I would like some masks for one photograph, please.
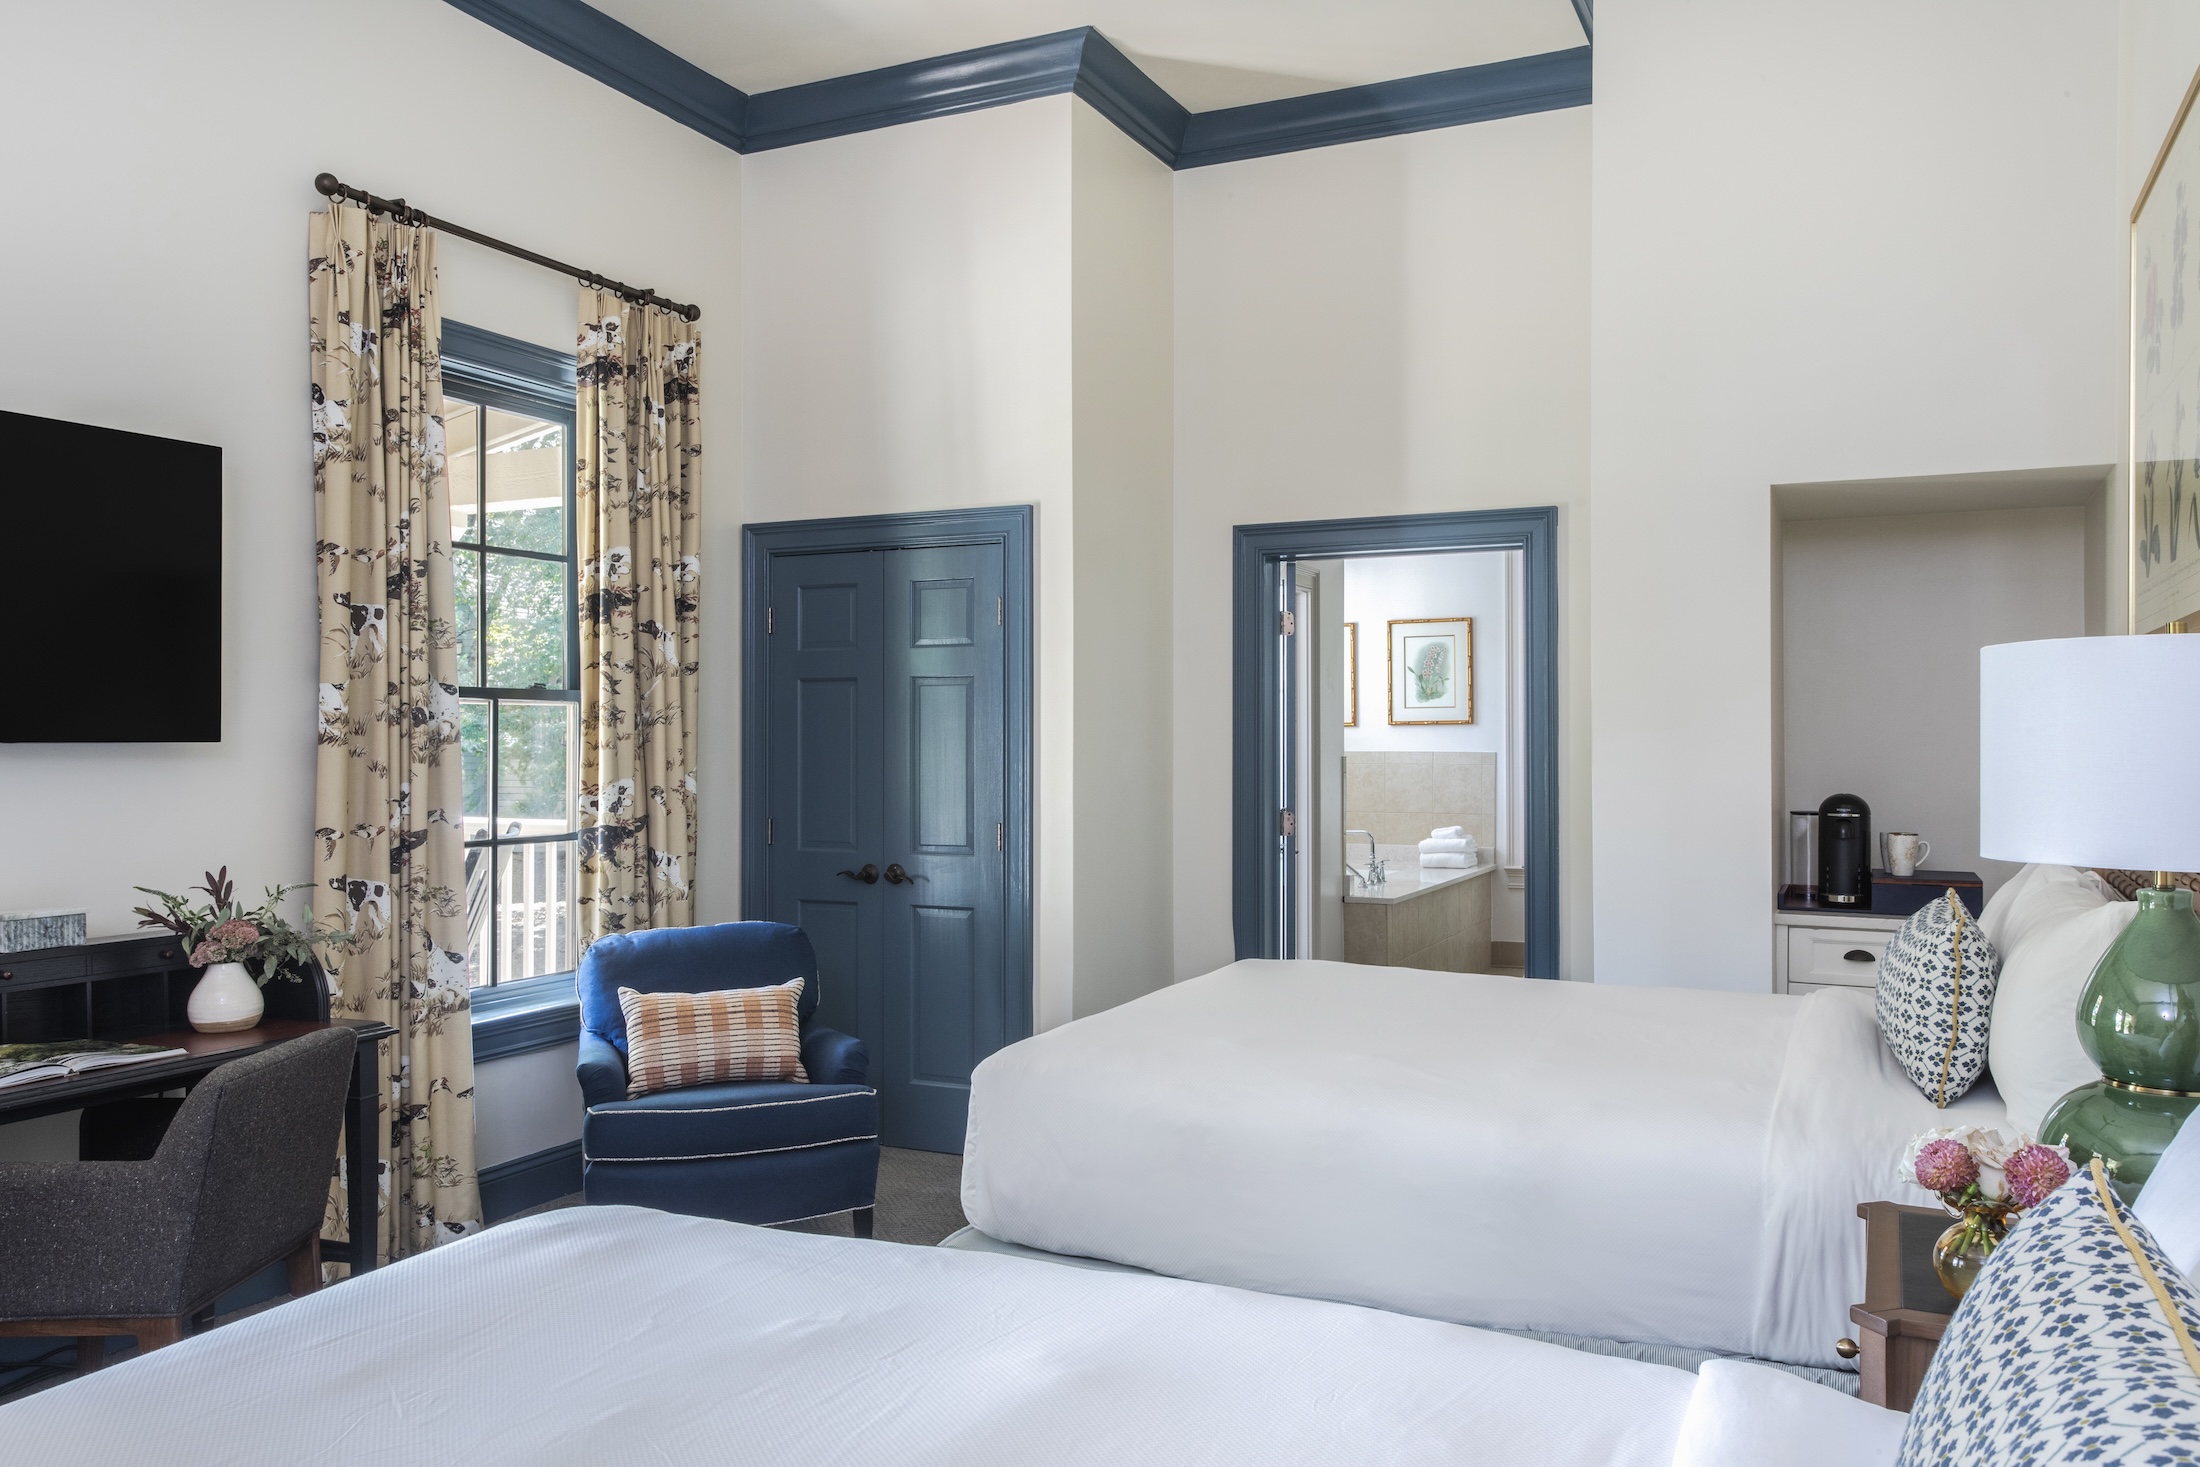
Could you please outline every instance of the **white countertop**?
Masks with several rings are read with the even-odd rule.
[[[1392,864],[1389,868],[1385,885],[1363,890],[1348,873],[1343,900],[1349,903],[1391,905],[1406,901],[1442,887],[1487,876],[1497,868],[1489,851],[1480,851],[1481,864],[1471,868],[1424,868],[1415,863]]]

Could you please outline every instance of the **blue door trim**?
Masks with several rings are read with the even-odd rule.
[[[1590,47],[1584,47],[1203,113],[1190,113],[1093,27],[1084,27],[749,95],[581,0],[446,0],[454,7],[740,153],[750,153],[1072,91],[1171,168],[1186,168],[1588,104],[1591,99]],[[1573,0],[1587,32],[1589,0]]]
[[[1279,810],[1269,793],[1278,787],[1278,668],[1274,651],[1277,578],[1284,562],[1464,550],[1521,549],[1525,563],[1523,649],[1526,919],[1526,975],[1554,979],[1559,974],[1558,645],[1557,548],[1558,510],[1554,507],[1238,526],[1233,536],[1233,924],[1237,958],[1273,957],[1280,901],[1270,874],[1279,833]]]
[[[743,528],[742,907],[744,918],[761,918],[766,912],[767,702],[765,630],[771,560],[779,556],[997,543],[1004,549],[1005,614],[1006,822],[1008,1021],[1011,1042],[1031,1035],[1033,1022],[1033,591],[1032,508],[1028,505],[752,524]]]

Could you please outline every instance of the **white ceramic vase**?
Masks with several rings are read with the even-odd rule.
[[[211,1033],[251,1029],[260,1022],[264,1007],[261,991],[241,962],[223,962],[209,965],[189,995],[186,1015],[195,1031]]]

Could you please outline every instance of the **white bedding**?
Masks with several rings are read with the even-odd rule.
[[[1879,1197],[1930,1205],[1932,1198],[1893,1176],[1906,1140],[1931,1125],[2003,1123],[1989,1085],[1940,1112],[1903,1075],[1880,1040],[1866,994],[1763,995],[1557,983],[1306,961],[1248,960],[1000,1050],[974,1076],[962,1205],[972,1225],[1004,1241],[1257,1290],[1339,1300],[1447,1320],[1672,1345],[1830,1368],[1863,1284],[1863,1229],[1854,1204]]]
[[[571,1209],[501,1227],[0,1409],[7,1460],[51,1467],[162,1461],[254,1467],[540,1464],[910,1464],[1437,1463],[1516,1467],[1670,1467],[1697,1381],[1687,1373],[1408,1317],[1163,1279],[1065,1269],[1011,1258],[785,1233],[621,1207]],[[1827,1424],[1811,1431],[1852,1430],[1855,1401],[1806,1385]],[[1690,1467],[1761,1462],[1763,1457],[1707,1454],[1702,1421],[1691,1428]],[[1845,1458],[1863,1467],[1892,1458],[1878,1449]]]

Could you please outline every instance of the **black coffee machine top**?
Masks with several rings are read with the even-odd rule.
[[[1872,900],[1871,875],[1871,830],[1869,806],[1853,794],[1834,794],[1819,806],[1820,889],[1816,896],[1821,902],[1869,908]]]

